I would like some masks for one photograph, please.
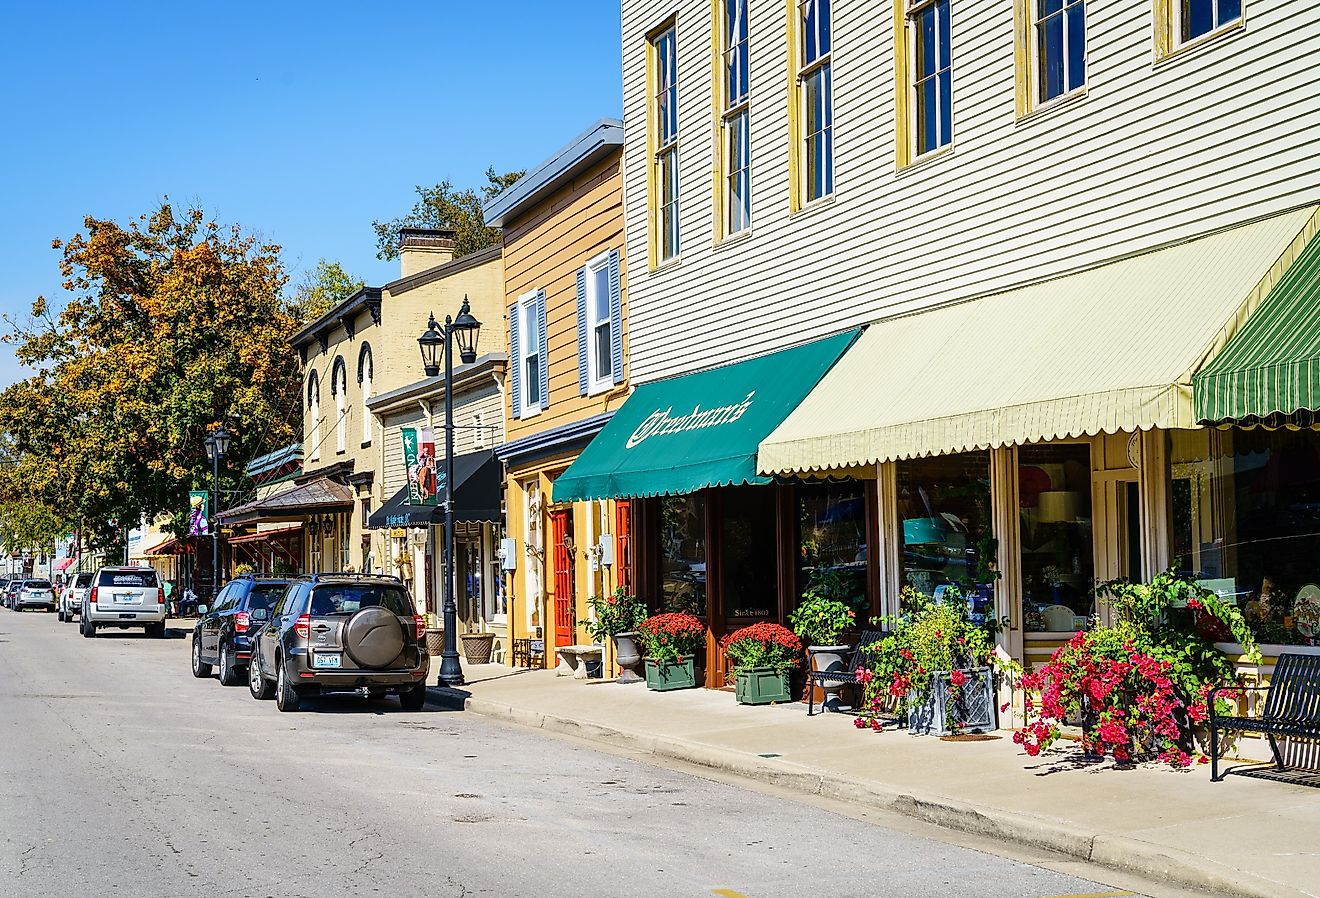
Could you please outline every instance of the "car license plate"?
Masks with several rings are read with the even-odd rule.
[[[115,594],[114,599],[117,604],[131,604],[136,597],[134,594]]]
[[[342,656],[337,653],[332,654],[326,653],[319,653],[313,655],[313,668],[328,669],[332,668],[336,669],[342,667]]]

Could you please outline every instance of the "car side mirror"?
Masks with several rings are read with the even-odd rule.
[[[202,615],[206,614],[209,610],[209,606],[204,604],[198,605],[198,613]]]

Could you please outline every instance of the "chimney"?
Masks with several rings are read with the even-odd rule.
[[[399,232],[399,255],[401,263],[401,277],[406,277],[453,260],[455,231],[446,229],[403,228]]]

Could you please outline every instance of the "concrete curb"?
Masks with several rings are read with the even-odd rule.
[[[688,740],[659,736],[536,711],[471,696],[465,692],[441,689],[449,704],[480,715],[699,766],[788,789],[912,817],[940,827],[1047,850],[1109,868],[1184,887],[1239,898],[1311,898],[1306,893],[1171,847],[1108,832],[1083,833],[1068,824],[928,793],[920,793],[870,781],[856,780],[783,760],[766,758]]]

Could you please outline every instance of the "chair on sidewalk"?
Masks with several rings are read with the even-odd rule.
[[[883,632],[878,630],[868,630],[862,632],[854,649],[844,661],[821,671],[807,670],[807,685],[809,702],[808,715],[814,716],[814,694],[816,688],[826,689],[828,687],[851,686],[855,689],[858,685],[857,669],[866,660],[869,647],[883,638]]]

